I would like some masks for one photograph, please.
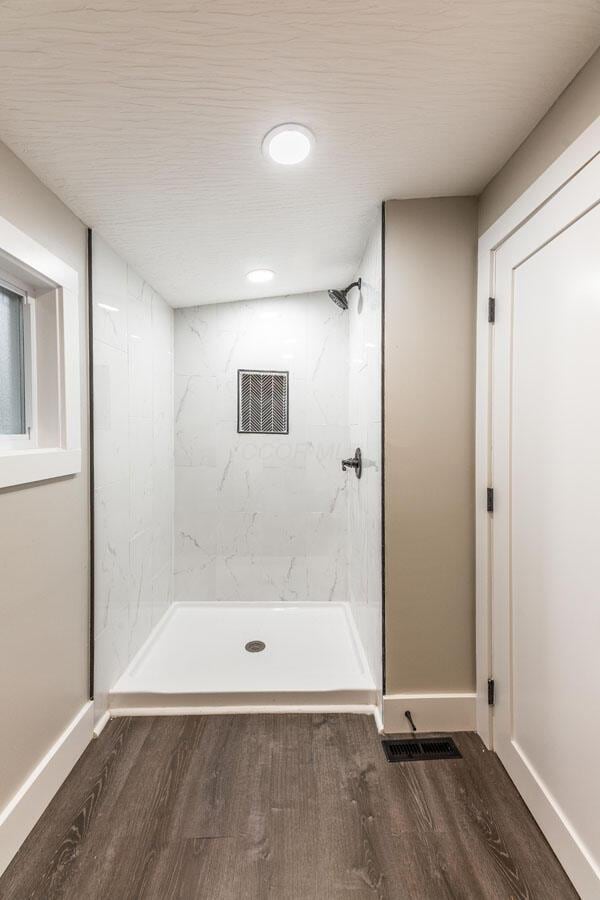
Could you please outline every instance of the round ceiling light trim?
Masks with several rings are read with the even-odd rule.
[[[256,269],[248,272],[246,277],[250,282],[258,284],[271,281],[274,277],[274,272],[269,269]]]
[[[276,126],[265,135],[262,145],[263,151],[266,158],[282,165],[295,165],[304,161],[312,151],[315,140],[313,133],[305,126],[297,123],[287,123]]]

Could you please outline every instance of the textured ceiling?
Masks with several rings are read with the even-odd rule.
[[[272,295],[343,285],[354,271],[379,204],[385,198],[477,193],[517,146],[600,42],[600,0],[173,0],[0,0],[0,136],[85,222],[95,228],[175,306],[265,295],[265,285],[250,286],[243,277],[250,268],[273,267],[278,277],[267,286]],[[286,120],[305,123],[317,134],[313,158],[299,167],[279,167],[264,160],[259,145],[266,130]]]

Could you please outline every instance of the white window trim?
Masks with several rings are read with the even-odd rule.
[[[51,290],[56,290],[61,309],[59,336],[60,346],[60,385],[63,400],[60,411],[60,437],[59,446],[15,448],[0,445],[0,488],[72,475],[81,471],[80,351],[79,328],[79,279],[75,270],[4,218],[0,217],[0,268],[15,266]],[[32,360],[35,365],[35,348],[32,348]]]

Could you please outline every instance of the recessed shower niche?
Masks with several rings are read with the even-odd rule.
[[[167,604],[159,608],[160,588],[154,584],[157,618],[150,618],[143,643],[136,639],[112,685],[108,703],[114,709],[150,709],[222,707],[352,706],[367,710],[380,700],[382,679],[381,496],[381,229],[377,224],[354,281],[345,290],[263,298],[176,309],[173,315],[173,397],[171,435],[174,472],[174,503],[170,524],[153,491],[151,502],[163,516],[156,521],[156,535],[172,526],[174,555]],[[131,601],[128,622],[134,623],[144,608],[147,589],[145,559],[133,536],[130,578]],[[100,538],[97,581],[114,562],[110,520]],[[363,460],[362,479],[342,464],[360,446]],[[142,358],[140,325],[132,320],[131,352]],[[251,641],[262,641],[266,649],[254,654],[244,649]],[[158,397],[168,376],[156,374],[153,383]],[[148,453],[140,432],[138,453]],[[131,458],[132,477],[140,478]],[[345,296],[342,305],[331,294]],[[131,300],[132,315],[139,307]]]
[[[238,433],[253,434],[287,434],[289,430],[288,422],[289,408],[289,373],[285,371],[238,370]]]

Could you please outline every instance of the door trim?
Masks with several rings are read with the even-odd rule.
[[[494,749],[492,711],[488,703],[488,679],[494,675],[491,669],[491,649],[492,645],[491,612],[493,599],[491,589],[491,541],[494,516],[487,512],[487,489],[492,483],[490,443],[491,413],[490,395],[493,346],[493,327],[488,320],[488,303],[494,281],[495,254],[500,245],[550,200],[553,196],[600,152],[600,117],[598,117],[478,240],[476,371],[476,651],[476,729],[488,748]]]

